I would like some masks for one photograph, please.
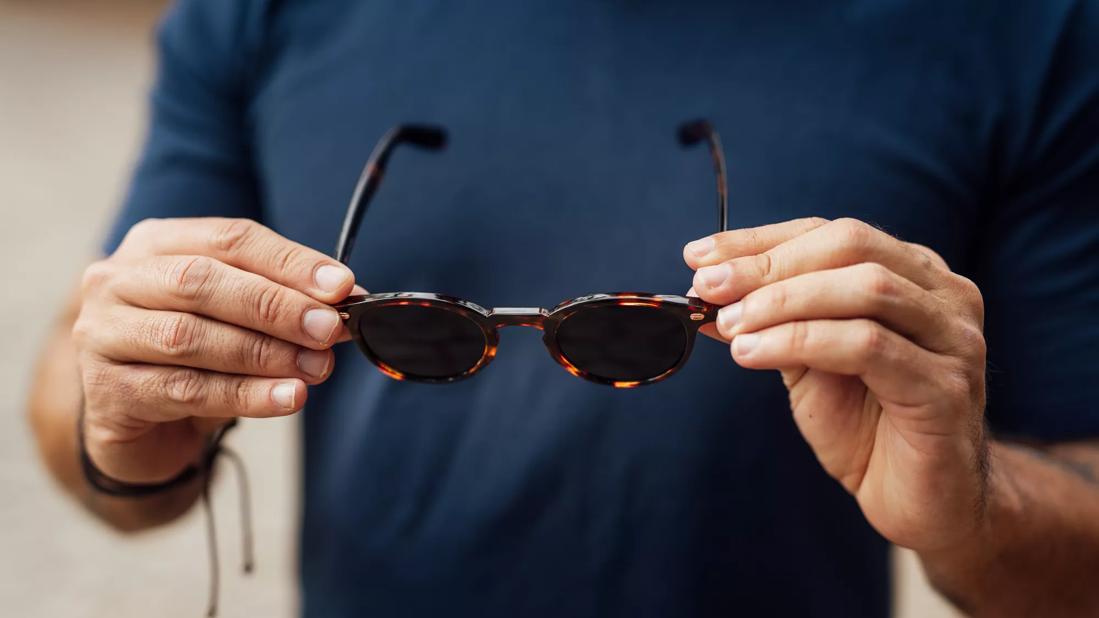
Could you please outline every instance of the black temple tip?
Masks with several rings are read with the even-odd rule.
[[[712,125],[706,119],[699,119],[684,123],[677,129],[677,134],[680,144],[684,146],[691,146],[705,139],[713,130]]]
[[[400,130],[400,139],[407,142],[423,148],[434,150],[439,150],[445,148],[448,138],[446,130],[441,127],[429,125],[403,125]]]

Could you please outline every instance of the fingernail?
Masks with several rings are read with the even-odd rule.
[[[731,331],[740,320],[742,313],[742,303],[738,302],[720,309],[718,313],[718,325],[721,330],[727,332]]]
[[[745,356],[751,353],[753,349],[757,347],[761,336],[757,334],[743,334],[737,336],[733,342],[735,353],[739,356]]]
[[[327,292],[332,293],[338,292],[352,277],[351,273],[347,269],[328,264],[320,266],[315,272],[314,275],[315,282],[318,288]]]
[[[291,382],[286,382],[276,385],[271,391],[271,398],[276,404],[285,409],[295,409],[296,385]]]
[[[698,270],[696,275],[707,288],[714,288],[719,286],[728,278],[729,272],[729,267],[725,264],[705,267]]]
[[[710,237],[701,239],[690,242],[686,246],[688,252],[697,257],[703,257],[712,251],[715,246],[715,240]]]
[[[306,312],[303,319],[303,326],[305,331],[315,340],[319,343],[325,344],[330,341],[335,330],[338,326],[340,321],[338,314],[333,310],[327,309],[314,309]]]
[[[297,365],[301,371],[313,377],[319,378],[324,376],[327,372],[328,368],[330,355],[326,352],[306,349],[299,352],[297,358]]]

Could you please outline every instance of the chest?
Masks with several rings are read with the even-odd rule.
[[[251,109],[268,222],[323,250],[331,249],[356,178],[377,137],[399,122],[428,122],[447,126],[452,140],[445,153],[397,152],[366,218],[351,265],[371,290],[427,290],[459,295],[487,305],[552,305],[565,298],[598,291],[634,290],[682,294],[691,278],[680,257],[683,243],[714,231],[712,171],[704,149],[683,151],[673,138],[676,124],[695,117],[708,117],[723,135],[729,170],[731,227],[753,226],[806,215],[858,217],[959,260],[979,199],[982,152],[973,131],[977,103],[967,95],[968,61],[963,53],[943,43],[950,30],[915,40],[904,34],[905,14],[862,14],[845,3],[813,3],[782,11],[734,3],[599,2],[450,4],[446,3],[346,2],[321,12],[311,3],[289,3],[272,21],[267,62]]]

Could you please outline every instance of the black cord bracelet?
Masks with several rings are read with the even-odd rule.
[[[77,423],[77,438],[80,462],[83,475],[91,487],[100,493],[116,497],[139,498],[163,493],[199,478],[202,480],[201,495],[206,522],[207,544],[210,566],[210,585],[206,615],[210,618],[216,617],[219,592],[219,562],[213,512],[209,492],[213,466],[217,457],[222,454],[230,458],[236,468],[240,490],[243,572],[247,574],[252,572],[254,563],[249,484],[243,462],[237,454],[221,444],[225,436],[238,422],[233,418],[209,437],[198,463],[190,465],[172,478],[158,483],[131,483],[112,478],[100,470],[91,459],[86,447],[84,425],[85,408],[81,400]]]
[[[118,497],[145,497],[165,492],[187,483],[201,476],[209,475],[213,462],[222,450],[221,443],[227,432],[236,425],[236,418],[218,429],[207,441],[199,463],[189,465],[175,476],[168,480],[156,483],[135,483],[125,482],[111,477],[102,472],[91,459],[87,450],[84,432],[84,406],[81,405],[78,420],[77,434],[81,467],[84,476],[88,483],[100,493]]]

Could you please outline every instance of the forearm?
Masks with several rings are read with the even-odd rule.
[[[187,511],[197,498],[201,488],[197,481],[161,495],[144,498],[116,498],[99,493],[85,481],[80,465],[76,437],[76,424],[81,403],[80,380],[76,365],[76,357],[69,333],[75,313],[73,308],[52,335],[39,360],[30,396],[28,414],[42,458],[54,477],[87,508],[112,527],[124,531],[136,531],[168,522]]]
[[[1099,444],[1086,444],[1041,448],[994,442],[991,446],[987,499],[981,507],[984,524],[967,545],[932,555],[921,555],[931,584],[963,610],[975,616],[1099,616]]]

